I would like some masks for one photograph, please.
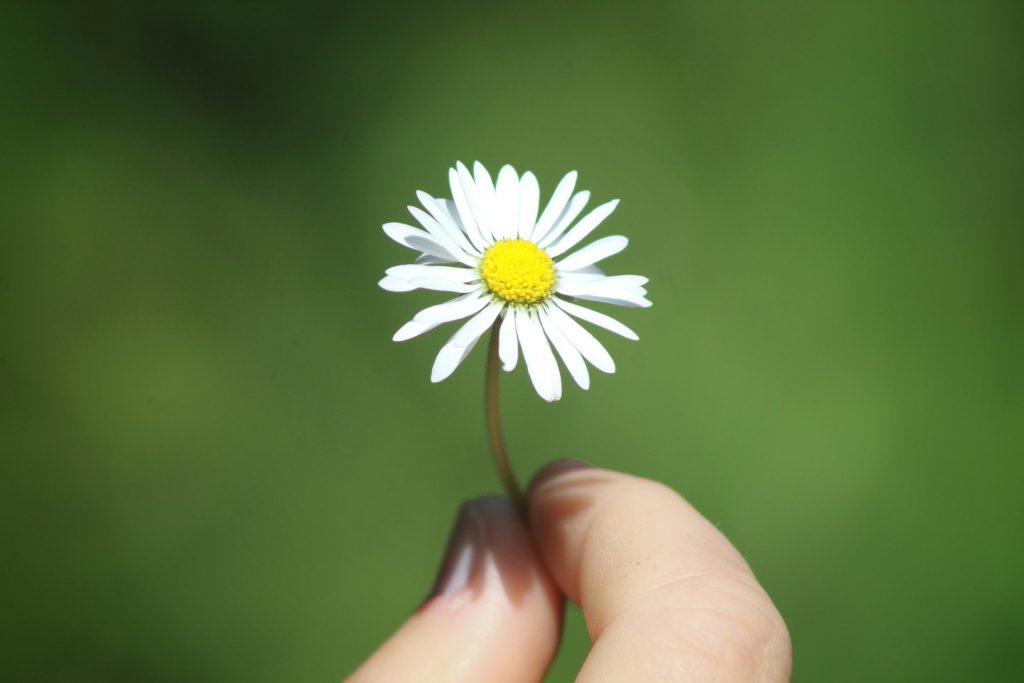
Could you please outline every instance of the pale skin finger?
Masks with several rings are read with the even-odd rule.
[[[695,681],[780,683],[791,679],[790,639],[782,618],[740,554],[719,531],[675,492],[659,483],[563,460],[540,471],[531,486],[529,502],[531,528],[546,565],[562,591],[581,606],[594,644],[577,680],[586,683],[605,681]]]
[[[469,502],[462,507],[432,593],[425,603],[347,680],[351,683],[465,682],[534,683],[542,680],[556,649],[561,629],[562,599],[541,564],[524,524],[509,501],[494,496]]]

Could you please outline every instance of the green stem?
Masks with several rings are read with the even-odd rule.
[[[486,420],[491,453],[504,487],[509,497],[524,517],[526,512],[526,501],[509,463],[507,450],[503,440],[499,406],[499,330],[503,320],[499,317],[492,328],[490,336],[485,379],[485,400]],[[512,324],[511,320],[506,323]]]

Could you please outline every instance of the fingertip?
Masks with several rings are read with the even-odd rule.
[[[517,604],[537,583],[546,588],[547,577],[536,558],[529,533],[515,504],[505,496],[489,495],[465,501],[460,507],[439,574],[427,601],[468,590],[476,596],[487,591],[498,591]],[[552,588],[548,592],[554,596],[558,593]]]
[[[505,497],[490,496],[469,500],[460,506],[441,567],[428,598],[387,642],[352,676],[351,681],[376,681],[441,680],[455,682],[486,680],[497,683],[540,679],[553,657],[561,627],[562,599],[537,555],[533,541],[515,505]]]
[[[551,462],[541,467],[533,476],[529,484],[527,492],[528,498],[539,487],[549,481],[565,473],[583,469],[592,469],[591,465],[583,460],[574,458],[562,458]]]

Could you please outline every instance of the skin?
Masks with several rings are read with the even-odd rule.
[[[581,606],[593,644],[576,680],[583,683],[636,681],[737,683],[742,682],[773,683],[791,680],[791,644],[784,621],[740,554],[712,524],[675,492],[660,483],[586,465],[577,461],[556,461],[538,472],[528,490],[528,527],[506,499],[490,496],[463,505],[433,592],[419,609],[347,680],[351,683],[406,681],[529,683],[541,681],[556,651],[560,634],[563,595]]]

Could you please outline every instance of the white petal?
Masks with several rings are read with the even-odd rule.
[[[420,335],[436,327],[441,323],[432,323],[428,324],[422,323],[413,320],[408,322],[396,331],[392,338],[393,341],[400,342],[408,340]]]
[[[585,246],[564,259],[558,262],[558,269],[566,271],[570,271],[593,264],[620,252],[628,246],[628,238],[620,235],[615,235],[602,238]],[[550,251],[549,255],[554,256]]]
[[[616,320],[602,313],[572,303],[557,297],[552,297],[553,303],[568,313],[631,340],[639,340],[638,335],[628,327]]]
[[[482,246],[478,249],[477,244],[462,225],[460,215],[456,203],[450,199],[437,199],[435,200],[443,211],[446,211],[461,232],[470,240],[472,249],[470,253],[479,256],[489,246],[487,242],[479,233],[479,227],[475,227],[476,235],[476,239]]]
[[[426,230],[432,238],[459,261],[470,266],[475,265],[477,259],[471,256],[464,250],[455,241],[447,232],[430,214],[416,206],[408,206],[407,208],[413,216]]]
[[[500,170],[497,178],[494,223],[496,233],[501,235],[502,239],[512,239],[517,236],[518,222],[519,178],[514,168],[510,165],[505,165]]]
[[[431,373],[431,381],[437,383],[449,377],[468,355],[475,346],[479,336],[466,346],[457,346],[455,340],[461,329],[440,349],[435,361]]]
[[[442,260],[446,263],[461,262],[429,236],[425,237],[414,235],[407,238],[407,242],[409,246],[423,253],[434,256]]]
[[[536,242],[548,232],[562,212],[571,195],[576,183],[577,171],[570,171],[559,183],[536,225],[529,239]]]
[[[464,293],[474,292],[479,290],[479,284],[461,283],[449,279],[438,277],[424,277],[410,279],[408,282],[418,288],[422,289],[443,292]]]
[[[536,221],[539,208],[539,187],[537,179],[532,172],[526,171],[520,180],[517,236],[522,239],[530,239]]]
[[[419,190],[416,195],[449,240],[453,242],[466,253],[472,255],[478,255],[478,251],[469,241],[466,235],[441,201],[436,200],[428,194]]]
[[[451,261],[433,256],[429,254],[422,254],[414,260],[414,264],[419,265],[425,265],[440,264],[451,263]]]
[[[402,341],[410,339],[434,328],[446,321],[440,319],[429,321],[417,320],[415,316],[414,318],[397,331],[393,337],[393,341]],[[445,303],[452,304],[474,301],[479,298],[481,293],[479,291],[465,294],[450,300]]]
[[[557,274],[557,285],[558,291],[565,289],[577,289],[587,284],[607,277],[606,275],[593,273],[588,273],[577,271],[565,272],[559,271]]]
[[[442,198],[436,198],[435,201],[440,209],[448,214],[451,219],[464,234],[466,233],[464,226],[462,226],[461,220],[457,205],[452,199]]]
[[[495,220],[496,206],[496,200],[494,184],[489,173],[478,160],[474,165],[473,178],[475,182],[475,211],[478,223],[481,227],[481,231],[486,238],[488,232],[494,240],[502,239]]]
[[[427,232],[418,228],[395,222],[390,222],[382,226],[385,233],[392,239],[401,245],[436,257],[448,262],[457,261],[452,254]]]
[[[574,298],[585,299],[603,298],[624,299],[629,299],[642,298],[646,296],[647,292],[646,288],[642,287],[631,287],[607,291],[595,292],[586,292],[573,295]]]
[[[460,261],[468,265],[473,265],[474,261],[456,242],[433,216],[417,206],[408,206],[409,211],[437,243]]]
[[[573,196],[569,203],[548,234],[538,241],[539,246],[545,247],[552,243],[562,235],[569,226],[579,215],[585,207],[590,197],[590,191],[582,191]]]
[[[548,311],[553,321],[568,339],[592,365],[606,373],[613,373],[615,369],[614,361],[597,339],[578,323],[557,307],[548,307]]]
[[[518,308],[515,317],[518,337],[523,353],[523,357],[534,388],[545,401],[552,402],[561,397],[561,377],[556,362],[540,325],[532,313]]]
[[[607,274],[597,265],[591,265],[585,267],[574,270],[572,274],[581,275],[587,274],[594,275],[599,275],[603,276]],[[565,275],[563,273],[559,275]]]
[[[589,388],[590,383],[589,374],[585,363],[580,353],[566,338],[556,323],[550,319],[550,314],[542,308],[539,315],[544,331],[562,359],[569,373],[580,387],[585,390]]]
[[[379,286],[386,290],[394,292],[406,292],[421,289],[444,292],[463,293],[477,292],[481,289],[478,284],[460,283],[451,279],[434,277],[417,277],[406,279],[388,275],[378,282]]]
[[[398,278],[407,280],[419,277],[439,277],[451,280],[455,282],[469,282],[480,279],[479,273],[476,269],[447,266],[438,266],[406,264],[387,268],[386,274]]]
[[[610,295],[617,291],[636,290],[643,289],[642,285],[649,281],[645,277],[634,275],[622,275],[606,277],[594,276],[586,281],[581,279],[574,281],[560,277],[557,292],[571,296],[578,296],[591,294],[600,295]]]
[[[518,360],[518,342],[514,317],[514,309],[509,308],[506,311],[502,324],[499,330],[499,357],[503,365],[504,371],[510,371],[514,369]]]
[[[599,206],[592,211],[573,227],[560,239],[547,249],[548,254],[553,258],[567,251],[580,242],[596,228],[606,217],[612,213],[620,201],[616,199]]]
[[[481,309],[488,303],[489,299],[483,296],[476,298],[469,298],[457,299],[433,306],[422,310],[413,317],[415,321],[423,323],[442,323],[457,320],[468,317]]]
[[[378,285],[385,290],[393,292],[406,292],[415,290],[417,287],[404,279],[390,276],[386,276],[378,282]]]
[[[390,222],[382,225],[382,229],[391,239],[404,246],[409,246],[406,242],[407,238],[414,235],[429,237],[428,233],[421,229],[395,222]]]
[[[494,301],[489,305],[475,315],[457,332],[454,338],[456,346],[464,346],[474,341],[482,335],[493,323],[506,304],[501,301]]]
[[[464,180],[469,177],[467,170],[464,178],[462,171],[466,169],[460,161],[457,167],[461,170],[449,169],[449,181],[453,199],[462,228],[473,245],[481,252],[487,248],[489,241],[484,239],[476,223],[471,204],[463,184]]]
[[[631,308],[647,308],[652,306],[652,302],[645,298],[644,294],[640,293],[632,294],[621,292],[616,292],[605,295],[579,295],[575,298],[592,301],[611,304]]]
[[[388,236],[403,246],[435,257],[446,262],[453,262],[458,260],[434,238],[428,232],[400,223],[393,222],[382,225],[383,229]]]
[[[647,290],[644,286],[649,282],[649,279],[643,276],[635,275],[617,275],[599,278],[583,285],[583,288],[592,293],[608,293],[628,291],[636,291],[646,295]]]

